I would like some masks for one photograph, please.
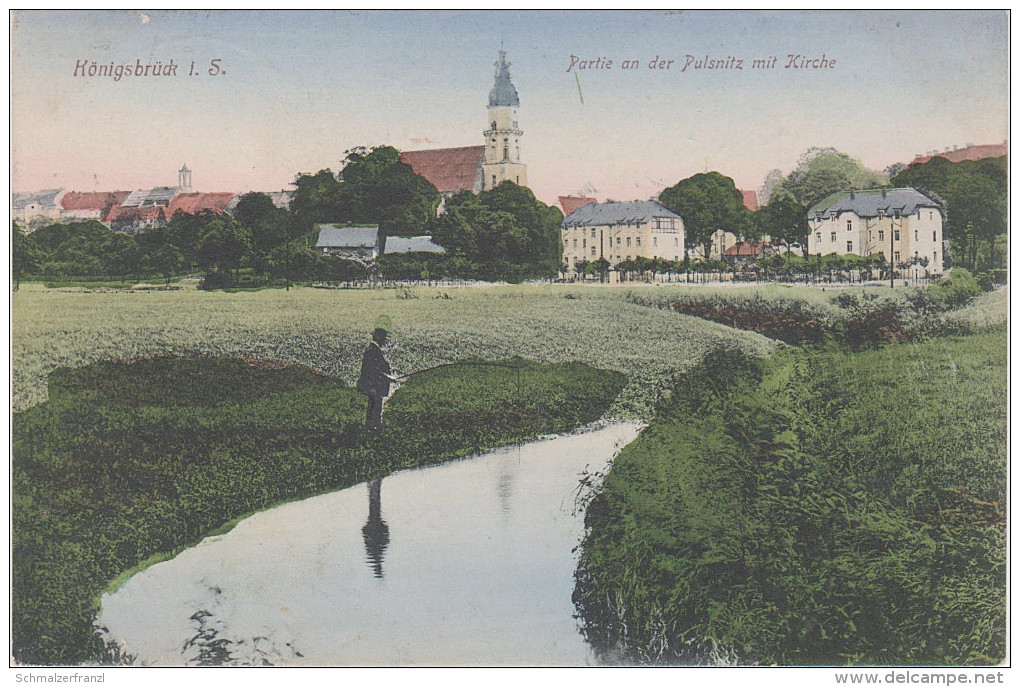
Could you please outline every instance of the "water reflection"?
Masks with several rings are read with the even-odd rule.
[[[372,481],[368,484],[369,498],[369,512],[368,519],[362,530],[365,546],[367,561],[370,565],[376,578],[383,578],[383,565],[384,555],[389,543],[389,528],[387,524],[381,517],[381,479]]]

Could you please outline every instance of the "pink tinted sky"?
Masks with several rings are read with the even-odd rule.
[[[690,174],[714,169],[732,177],[741,188],[757,188],[771,168],[789,171],[809,146],[835,146],[877,170],[937,147],[1003,141],[1008,134],[1007,15],[1001,12],[384,12],[23,12],[13,15],[11,76],[12,184],[14,189],[114,190],[176,184],[176,171],[185,161],[193,171],[196,190],[275,190],[287,187],[297,173],[337,168],[346,148],[388,144],[404,150],[481,144],[496,51],[504,44],[521,101],[522,153],[535,195],[552,204],[558,195],[586,192],[602,199],[647,198]],[[119,65],[172,60],[178,65],[177,77],[74,76],[76,64]],[[783,69],[789,53],[837,60],[834,69]],[[745,61],[742,69],[681,69],[687,57]],[[571,56],[613,59],[613,68],[567,72]],[[188,76],[191,61],[204,73],[212,59],[220,59],[221,74]],[[751,60],[776,55],[775,69],[752,69]],[[647,69],[654,56],[676,60],[669,70]],[[638,60],[639,69],[621,69],[624,59]]]

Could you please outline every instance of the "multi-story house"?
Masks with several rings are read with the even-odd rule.
[[[562,271],[566,274],[575,274],[577,265],[585,261],[592,263],[604,258],[612,269],[621,262],[639,257],[664,259],[674,261],[682,260],[684,255],[684,225],[681,217],[655,200],[628,202],[608,202],[583,205],[563,219],[561,226],[561,239],[563,243]]]
[[[810,254],[868,255],[881,253],[887,263],[918,265],[929,274],[943,273],[943,212],[939,202],[913,188],[896,188],[845,192],[832,195],[811,208],[808,217],[811,232],[808,238],[808,249]]]

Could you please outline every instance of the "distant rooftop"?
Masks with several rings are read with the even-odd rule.
[[[597,203],[597,199],[589,197],[571,196],[559,196],[558,199],[565,216],[569,215],[580,207],[590,204]]]
[[[918,207],[927,208],[940,208],[939,203],[914,188],[907,187],[883,190],[879,189],[837,193],[831,195],[811,208],[808,215],[814,216],[834,213],[853,212],[860,217],[877,217],[880,211],[884,214],[891,214],[896,210],[905,215],[913,214]]]
[[[420,252],[437,253],[445,253],[445,249],[432,241],[431,236],[402,237],[392,236],[385,239],[385,254]]]
[[[648,222],[653,218],[676,218],[680,220],[680,216],[670,210],[657,201],[649,200],[647,201],[617,202],[611,201],[603,203],[586,204],[578,208],[564,218],[561,227],[566,228],[576,226],[591,226],[625,224],[634,224],[638,222]]]
[[[335,224],[315,224],[319,232],[316,248],[368,248],[373,249],[377,248],[379,241],[379,228],[375,226],[347,226]]]
[[[410,151],[400,153],[400,161],[411,166],[414,173],[424,177],[442,193],[450,193],[460,191],[474,191],[486,147],[482,145],[464,147]]]
[[[929,161],[935,157],[942,157],[952,162],[973,161],[989,158],[1001,157],[1008,154],[1008,146],[1005,141],[1000,144],[989,144],[977,145],[969,144],[962,148],[946,149],[942,151],[931,151],[923,155],[918,155],[910,164],[921,164]]]

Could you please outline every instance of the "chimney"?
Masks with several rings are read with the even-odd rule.
[[[960,148],[956,145],[953,146],[953,151],[956,151]]]

